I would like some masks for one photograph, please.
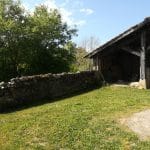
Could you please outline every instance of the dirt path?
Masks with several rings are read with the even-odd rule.
[[[138,135],[141,140],[146,140],[150,139],[150,109],[137,113],[133,114],[131,117],[123,119],[121,119],[121,123],[126,125],[127,126],[134,132]]]

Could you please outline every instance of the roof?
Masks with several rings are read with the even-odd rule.
[[[118,42],[131,34],[136,31],[140,29],[149,23],[150,23],[150,17],[148,17],[144,19],[144,21],[130,28],[124,32],[120,34],[114,38],[107,42],[106,43],[95,50],[91,52],[87,55],[86,54],[85,59],[86,57],[91,58],[97,54],[98,53],[102,51],[112,45],[116,43],[117,42]]]

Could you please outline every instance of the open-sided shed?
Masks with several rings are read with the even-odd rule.
[[[93,60],[93,69],[96,70],[100,71],[103,75],[106,81],[111,82],[115,82],[119,80],[130,82],[139,81],[140,85],[144,88],[150,88],[150,18],[145,18],[144,21],[132,27],[126,31],[114,38],[95,50],[90,53],[85,57],[87,57]]]

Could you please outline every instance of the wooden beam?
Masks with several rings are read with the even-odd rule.
[[[142,36],[138,33],[134,33],[133,35],[121,41],[119,41],[121,42],[117,44],[117,46],[121,46],[120,47],[129,45],[129,44],[139,41],[140,43],[140,36]]]
[[[150,46],[148,46],[147,48],[148,52],[150,50]]]
[[[141,56],[140,52],[136,51],[129,47],[121,47],[121,49],[125,51],[130,53],[139,57]]]
[[[146,68],[145,63],[145,58],[146,44],[146,34],[144,30],[141,35],[141,50],[140,63],[140,79],[143,80],[146,78],[145,71],[145,66]]]
[[[96,66],[96,70],[99,71],[99,59],[97,54],[96,58],[97,58]]]
[[[105,48],[105,51],[112,49],[115,47],[116,47],[120,46],[118,47],[125,45],[127,45],[133,42],[137,39],[140,39],[140,34],[136,33],[135,32],[132,36],[122,40],[118,42],[119,41],[115,42],[117,43],[109,44],[109,47],[107,43],[102,46],[103,47],[98,48],[94,51],[85,56],[86,57],[92,57],[96,55],[98,54],[96,53],[103,53],[103,52]],[[107,46],[107,50],[106,48]]]

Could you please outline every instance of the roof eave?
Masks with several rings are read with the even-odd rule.
[[[85,56],[84,58],[92,58],[98,53],[102,51],[106,48],[113,45],[113,44],[118,42],[128,36],[140,29],[148,23],[150,23],[150,17],[146,18],[145,17],[144,21],[130,28],[124,32],[120,34],[114,38],[104,44],[95,50]]]

